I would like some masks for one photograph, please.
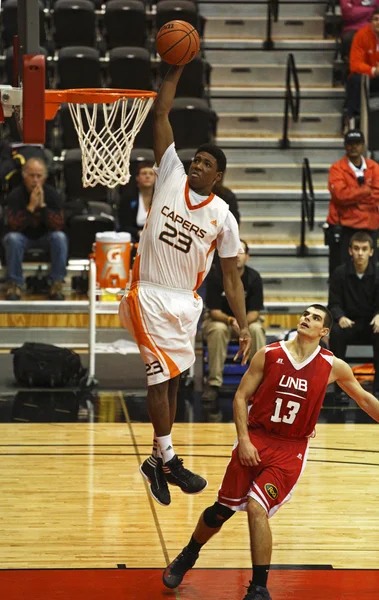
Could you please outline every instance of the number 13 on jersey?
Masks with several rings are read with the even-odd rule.
[[[301,405],[300,403],[292,400],[288,401],[286,405],[284,406],[282,411],[282,406],[284,402],[282,398],[276,398],[275,403],[275,409],[274,413],[271,417],[271,421],[277,423],[282,422],[288,424],[292,424],[295,420],[296,416],[300,409]],[[283,411],[285,413],[281,415]]]

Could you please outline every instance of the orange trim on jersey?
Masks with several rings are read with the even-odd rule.
[[[189,210],[195,210],[203,207],[210,203],[213,199],[215,195],[214,193],[211,193],[204,201],[199,204],[195,205],[192,205],[190,200],[188,178],[187,179],[185,187],[185,198],[187,206]]]
[[[134,333],[138,346],[144,346],[150,350],[153,354],[157,355],[158,360],[162,356],[169,370],[170,378],[173,378],[180,374],[180,370],[171,358],[161,349],[156,345],[143,322],[143,317],[140,309],[138,297],[138,287],[136,286],[128,292],[127,301],[129,307]]]
[[[194,289],[193,287],[193,291],[195,291],[199,288],[203,281],[205,271],[201,271],[203,272],[199,272],[197,276],[197,280]],[[206,255],[206,262],[207,262],[209,254],[216,249],[217,245],[217,244],[216,240],[213,240],[209,249]]]
[[[134,262],[132,272],[132,285],[137,283],[139,281],[140,277],[140,256],[137,252]]]

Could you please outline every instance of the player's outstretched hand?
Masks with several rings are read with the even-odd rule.
[[[241,365],[245,365],[250,355],[251,347],[252,342],[250,333],[247,327],[239,332],[239,349],[237,353],[234,358],[235,362],[241,355],[242,357]]]
[[[261,461],[257,448],[248,440],[239,440],[238,447],[238,452],[240,463],[244,466],[250,466],[248,467],[257,466]]]

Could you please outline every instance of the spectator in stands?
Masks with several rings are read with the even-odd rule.
[[[368,75],[370,79],[370,93],[379,93],[379,8],[375,8],[372,15],[371,22],[356,33],[353,40],[350,52],[350,74],[348,78],[346,86],[347,98],[347,116],[350,126],[356,126],[351,122],[360,115],[361,75]]]
[[[66,267],[68,252],[68,244],[66,236],[63,231],[64,221],[63,204],[55,188],[46,184],[47,170],[45,162],[38,158],[31,158],[24,163],[22,170],[23,182],[11,191],[7,199],[8,232],[3,241],[5,251],[9,284],[6,296],[6,300],[20,300],[23,282],[22,263],[25,249],[36,248],[49,249],[51,254],[51,279],[52,283],[49,294],[50,300],[63,300],[62,286],[66,272]]]
[[[228,205],[230,211],[236,219],[239,226],[240,223],[240,215],[238,207],[238,202],[236,196],[232,190],[225,186],[223,184],[224,177],[225,173],[224,173],[221,180],[216,183],[213,188],[213,193],[222,198]]]
[[[379,221],[379,165],[374,161],[363,156],[365,138],[360,130],[351,130],[345,136],[345,145],[346,155],[331,166],[329,174],[329,189],[331,196],[327,221],[329,225],[327,239],[330,251],[329,256],[329,274],[342,263],[350,260],[349,248],[350,238],[357,230],[364,230],[373,238],[374,258],[376,262]]]
[[[2,191],[4,191],[8,185],[8,181],[12,176],[15,170],[15,165],[10,144],[4,139],[0,141],[0,179]]]
[[[349,344],[373,344],[375,374],[373,392],[378,398],[379,390],[379,267],[370,260],[373,255],[373,248],[372,237],[366,232],[360,231],[351,236],[349,252],[351,257],[349,262],[338,267],[330,277],[329,300],[328,307],[335,321],[330,333],[330,350],[339,358],[345,360],[346,349]]]
[[[340,0],[340,4],[343,24],[342,35],[341,33],[342,54],[343,58],[348,59],[353,38],[356,32],[366,26],[369,25],[375,8],[379,8],[379,0]]]
[[[203,327],[204,336],[207,341],[209,370],[208,384],[203,399],[208,402],[212,413],[218,415],[218,394],[223,382],[223,370],[226,357],[228,344],[232,338],[238,339],[239,328],[227,301],[223,288],[221,273],[217,270],[209,272],[206,296],[206,306],[209,312],[204,320]],[[248,258],[248,247],[246,241],[240,240],[245,252],[237,255],[237,266],[245,291],[247,319],[252,340],[250,359],[266,343],[265,334],[259,312],[263,309],[263,289],[261,277],[256,270],[246,265]]]
[[[118,211],[119,219],[119,227],[120,231],[128,232],[131,234],[133,242],[138,242],[140,235],[145,224],[149,209],[151,204],[154,188],[156,175],[153,169],[153,164],[148,162],[142,162],[137,169],[135,181],[121,188],[120,202]]]

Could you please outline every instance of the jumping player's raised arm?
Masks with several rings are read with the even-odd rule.
[[[328,383],[336,382],[349,396],[355,400],[360,407],[364,411],[375,420],[379,423],[379,401],[371,394],[365,391],[357,381],[354,376],[350,366],[342,360],[335,357],[333,359],[333,364]]]
[[[255,393],[262,381],[264,372],[265,358],[266,347],[263,347],[255,354],[250,363],[249,369],[244,375],[236,392],[233,403],[234,420],[237,432],[238,442],[239,445],[238,450],[241,464],[245,466],[256,466],[260,461],[259,455],[254,445],[251,443],[248,432],[248,411],[247,407],[249,399]]]
[[[153,145],[156,163],[158,167],[162,157],[166,150],[174,141],[173,131],[169,119],[169,114],[175,97],[177,85],[184,67],[171,66],[162,83],[159,90],[154,104],[153,113]]]

